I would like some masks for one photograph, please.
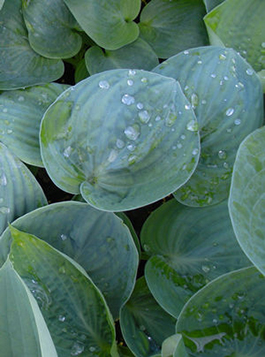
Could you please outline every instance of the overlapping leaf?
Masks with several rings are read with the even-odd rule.
[[[41,128],[41,152],[43,161],[48,173],[57,186],[68,192],[81,194],[88,203],[100,209],[112,211],[127,210],[153,202],[171,193],[184,183],[192,174],[196,166],[200,151],[197,121],[191,108],[178,83],[174,80],[151,72],[121,69],[104,72],[92,76],[65,91],[49,108],[44,115]]]
[[[169,59],[153,70],[163,75],[170,76],[178,80],[191,103],[198,119],[201,141],[201,154],[199,163],[193,176],[176,194],[177,199],[185,204],[193,206],[199,206],[215,204],[228,197],[232,169],[238,147],[242,140],[251,132],[263,124],[263,98],[260,82],[253,69],[232,49],[222,49],[221,47],[209,46],[185,51]]]
[[[63,61],[44,58],[32,50],[29,44],[27,36],[27,32],[21,12],[21,0],[11,0],[9,1],[5,1],[0,13],[0,90],[16,89],[34,85],[48,83],[61,77],[64,71]]]
[[[28,164],[39,166],[43,166],[40,154],[39,139],[40,122],[45,111],[48,107],[68,86],[55,83],[51,83],[43,86],[32,87],[25,89],[3,92],[0,96],[0,141],[4,143],[17,157]]]
[[[155,51],[159,58],[167,58],[174,55],[183,50],[194,47],[201,46],[208,44],[207,32],[203,22],[203,17],[206,13],[204,4],[202,0],[180,0],[174,1],[156,0],[152,0],[142,9],[139,26],[141,37],[147,41]]]
[[[204,0],[205,5],[207,12],[209,12],[215,8],[217,6],[221,4],[224,0]]]
[[[262,127],[248,136],[240,145],[235,163],[231,186],[229,201],[229,209],[234,230],[239,243],[246,254],[261,272],[265,275],[265,236],[264,227],[265,205],[265,192],[264,188],[265,172],[265,151],[264,147],[265,133],[265,127]]]
[[[64,1],[83,29],[87,34],[90,37],[100,46],[109,50],[115,50],[136,40],[139,34],[139,29],[137,24],[133,21],[137,16],[140,10],[141,2],[140,0],[110,0],[106,2],[105,0],[64,0]]]
[[[163,308],[177,318],[185,302],[199,289],[211,280],[225,273],[251,264],[240,248],[234,235],[230,220],[226,201],[214,206],[202,208],[195,208],[184,206],[173,199],[164,204],[152,213],[145,222],[141,234],[142,246],[151,257],[146,264],[145,274],[148,285],[153,295]]]
[[[63,58],[68,58],[72,57],[80,50],[82,43],[82,39],[76,30],[78,26],[75,19],[65,4],[63,0],[37,0],[32,1],[22,0],[22,5],[23,15],[27,29],[30,46],[39,54],[45,57],[58,59]]]
[[[57,350],[58,355],[63,357],[77,355],[82,353],[85,355],[118,356],[112,348],[115,343],[115,333],[112,318],[102,295],[80,266],[72,260],[34,236],[11,227],[13,242],[11,246],[10,259],[15,269],[26,284],[37,301],[45,320]]]
[[[254,267],[250,267],[226,274],[218,278],[207,285],[191,298],[185,306],[180,315],[176,326],[177,332],[182,334],[187,349],[190,356],[218,357],[235,356],[263,356],[265,352],[265,313],[264,298],[265,282],[264,278]]]
[[[6,148],[7,147],[0,142],[0,232],[2,233],[8,223],[28,212],[44,205],[47,203],[44,193],[36,180],[27,167]]]
[[[169,337],[164,341],[162,345],[161,356],[164,357],[188,357],[183,340],[181,334],[176,334]]]

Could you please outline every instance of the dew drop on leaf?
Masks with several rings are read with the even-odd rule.
[[[121,100],[123,104],[128,105],[128,106],[134,104],[135,100],[134,97],[128,94],[124,94]]]
[[[118,152],[115,150],[111,150],[110,155],[109,153],[108,161],[110,162],[114,162],[118,155]]]
[[[232,108],[228,108],[226,111],[226,116],[228,116],[229,118],[229,116],[233,115],[234,111],[234,109]]]
[[[247,74],[249,75],[253,75],[254,71],[252,68],[248,68],[246,71]]]
[[[139,137],[140,133],[140,129],[138,125],[132,125],[134,126],[129,126],[124,130],[124,134],[126,135],[128,139],[132,140],[136,140]]]
[[[106,80],[103,80],[99,82],[99,87],[102,89],[109,89],[110,85]]]
[[[224,160],[225,159],[227,158],[227,155],[225,151],[223,150],[219,150],[218,152],[218,156],[219,158]]]
[[[241,120],[240,119],[236,119],[234,122],[234,124],[238,126],[239,125],[241,124]]]
[[[80,355],[84,350],[84,344],[78,341],[79,342],[75,342],[72,347],[71,351],[71,355],[74,356]]]
[[[150,119],[150,115],[147,110],[142,110],[144,111],[140,111],[138,114],[139,118],[141,122],[147,124]]]
[[[198,123],[194,120],[190,120],[192,121],[189,121],[186,127],[187,130],[190,131],[194,131],[192,132],[198,131]]]
[[[24,97],[23,96],[19,96],[18,99],[19,103],[20,102],[24,101]]]
[[[117,148],[122,149],[125,145],[125,144],[121,139],[117,139],[116,142],[116,144]]]
[[[140,102],[138,103],[136,104],[138,105],[136,105],[139,110],[143,109],[144,105]]]
[[[134,83],[133,80],[129,79],[128,81],[127,79],[127,85],[129,86],[133,86]]]
[[[64,150],[63,155],[68,158],[69,158],[72,151],[73,150],[71,146],[69,146]]]

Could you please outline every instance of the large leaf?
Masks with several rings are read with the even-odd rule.
[[[31,356],[38,357],[56,357],[57,355],[53,342],[39,308],[35,300],[22,280],[13,268],[9,260],[7,261],[0,270],[0,317],[0,342],[1,354],[7,356],[16,356],[27,357]]]
[[[113,321],[106,304],[100,292],[84,272],[82,268],[46,243],[32,235],[19,231],[13,227],[10,227],[13,240],[11,247],[10,259],[15,269],[24,281],[37,301],[41,310],[57,350],[58,355],[63,357],[79,355],[79,354],[90,355],[111,356],[111,350],[112,346],[115,342],[115,336]],[[117,356],[114,352],[113,356]]]
[[[226,200],[220,204],[203,208],[195,208],[184,206],[173,199],[162,205],[149,216],[145,223],[141,232],[141,240],[143,248],[151,256],[146,265],[145,274],[148,285],[153,295],[163,308],[177,318],[185,302],[199,289],[211,280],[225,273],[251,264],[240,248],[238,244],[231,225]]]
[[[109,1],[101,0],[64,0],[64,1],[79,23],[88,36],[92,38],[98,45],[109,50],[115,50],[136,40],[139,34],[138,25],[133,21],[137,16],[140,10],[141,2],[140,0],[107,0]]]
[[[122,309],[120,319],[122,333],[127,345],[137,357],[153,356],[160,351],[163,340],[174,333],[175,324],[175,320],[160,307],[154,299],[149,290],[143,277],[138,279],[133,293],[130,299]]]
[[[131,236],[126,226],[112,213],[99,211],[86,204],[77,202],[63,202],[49,205],[34,211],[16,220],[12,225],[20,230],[25,231],[42,239],[54,247],[72,258],[83,267],[96,285],[102,292],[114,317],[118,317],[119,310],[123,303],[127,300],[133,289],[138,265],[138,255]],[[9,228],[7,229],[1,238],[1,261],[5,260],[8,253],[11,236]]]
[[[33,51],[28,42],[27,36],[27,32],[21,12],[21,0],[10,0],[5,2],[0,13],[0,90],[5,90],[21,88],[34,85],[48,83],[61,77],[64,71],[63,61],[44,58]]]
[[[198,119],[201,141],[201,154],[199,163],[193,176],[176,194],[177,199],[185,204],[193,206],[199,206],[215,204],[228,197],[232,169],[238,147],[242,140],[251,132],[263,124],[263,98],[260,82],[250,65],[245,62],[240,55],[232,49],[224,49],[220,47],[209,46],[185,51],[169,59],[157,67],[154,71],[163,75],[170,76],[178,80],[191,103]]]
[[[182,333],[184,341],[190,356],[218,357],[237,356],[252,357],[265,355],[265,309],[264,300],[265,282],[264,278],[254,267],[250,267],[226,274],[208,284],[190,299],[180,314],[176,329],[178,333]]]
[[[208,44],[207,32],[203,21],[203,17],[206,13],[204,4],[202,0],[177,0],[173,1],[157,0],[151,0],[144,8],[141,13],[139,28],[141,37],[147,41],[155,51],[159,58],[167,58],[178,53],[179,52],[188,48],[202,46]]]
[[[265,11],[265,2],[258,0],[226,0],[219,6],[212,11],[204,18],[207,28],[211,44],[216,45],[222,44],[227,47],[232,47],[242,55],[252,66],[256,71],[260,71],[265,68],[265,29],[264,25]]]
[[[43,86],[32,87],[25,89],[3,92],[0,96],[0,119],[0,139],[18,158],[27,163],[36,166],[43,166],[40,154],[39,139],[40,122],[45,111],[48,107],[68,86],[55,83],[51,83]]]
[[[139,38],[134,42],[115,51],[111,51],[107,50],[103,51],[99,46],[93,46],[88,49],[85,55],[86,66],[90,74],[93,74],[116,68],[132,68],[139,69],[150,70],[159,63],[157,56],[148,43],[143,40]]]
[[[249,258],[264,275],[265,273],[265,233],[264,228],[265,206],[265,192],[264,188],[265,172],[265,151],[264,147],[265,135],[265,126],[250,134],[240,145],[235,163],[231,186],[229,201],[229,209],[234,230],[239,243],[246,254]]]
[[[88,203],[100,209],[112,211],[129,210],[156,201],[172,192],[188,180],[196,167],[200,149],[196,118],[178,83],[174,80],[151,72],[121,69],[104,72],[92,76],[66,91],[49,107],[44,116],[41,128],[41,152],[43,161],[48,173],[57,186],[68,192],[81,194]]]
[[[75,19],[65,4],[63,0],[36,0],[32,1],[22,0],[22,5],[23,15],[28,32],[28,36],[30,45],[36,52],[45,57],[52,58],[68,58],[72,57],[80,50],[82,43],[82,37],[75,31],[78,27]]]
[[[27,167],[17,158],[0,142],[0,234],[5,229],[8,223],[28,212],[33,210],[38,207],[45,205],[47,202],[44,193],[36,180]]]

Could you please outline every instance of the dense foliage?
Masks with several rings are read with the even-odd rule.
[[[265,137],[263,92],[265,88],[265,1],[258,0],[0,0],[0,300],[0,345],[6,356],[32,357],[111,356],[164,357],[211,356],[265,356],[265,225]]]

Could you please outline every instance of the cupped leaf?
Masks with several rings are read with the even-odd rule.
[[[140,10],[141,2],[140,0],[110,0],[106,2],[105,0],[64,0],[64,1],[85,32],[95,41],[97,45],[109,50],[115,50],[136,40],[139,34],[139,29],[137,24],[133,21],[137,16]]]
[[[22,8],[25,24],[27,28],[30,46],[39,54],[45,57],[57,59],[73,57],[80,49],[82,44],[82,37],[75,31],[78,26],[75,19],[65,4],[63,0],[38,0],[32,1],[22,0]]]
[[[86,355],[115,356],[117,354],[111,352],[112,347],[115,343],[115,335],[113,321],[104,299],[100,292],[78,264],[36,237],[27,233],[22,232],[13,227],[10,228],[13,240],[11,247],[10,259],[15,269],[26,284],[37,301],[45,320],[57,350],[58,355],[64,357],[82,354]]]
[[[142,9],[139,26],[140,30],[140,35],[155,51],[159,58],[167,58],[174,55],[183,50],[194,47],[206,45],[208,44],[207,32],[203,21],[203,17],[206,13],[204,4],[202,0],[177,0],[179,1],[152,0]]]
[[[148,261],[145,268],[145,276],[150,290],[155,298],[163,308],[177,318],[185,302],[199,289],[211,280],[227,272],[247,266],[251,264],[240,248],[235,237],[231,224],[226,201],[213,206],[202,208],[198,208],[183,206],[174,199],[167,202],[154,211],[147,219],[141,231],[141,242],[144,249],[151,257]]]
[[[43,166],[40,153],[39,138],[40,122],[45,111],[48,107],[68,86],[55,83],[52,83],[42,86],[31,87],[27,89],[16,90],[3,92],[0,96],[0,141],[4,143],[17,157],[28,164],[36,166]]]
[[[253,267],[249,267],[223,275],[210,283],[193,296],[187,303],[183,309],[180,315],[176,326],[177,332],[182,334],[188,352],[190,356],[198,356],[211,357],[216,356],[220,357],[233,356],[263,356],[265,353],[265,309],[264,302],[265,280],[263,276]]]
[[[2,352],[7,356],[19,356],[24,357],[28,356],[45,357],[57,357],[56,350],[45,322],[38,306],[35,300],[27,287],[17,273],[8,259],[0,270],[0,313],[1,317],[0,322],[0,347]]]
[[[263,124],[263,97],[260,82],[252,67],[236,52],[232,49],[224,49],[220,47],[208,46],[185,51],[169,59],[153,70],[163,75],[172,77],[178,80],[191,103],[198,120],[201,140],[201,153],[200,160],[195,172],[189,181],[179,190],[175,194],[176,198],[184,204],[192,206],[201,206],[215,204],[227,198],[231,181],[232,169],[239,144],[251,132]]]
[[[239,243],[245,253],[261,272],[265,275],[265,237],[264,226],[265,204],[265,192],[264,188],[265,172],[265,152],[264,148],[265,132],[265,127],[262,127],[249,135],[241,144],[238,151],[234,167],[229,200],[229,209],[233,227]]]
[[[32,50],[28,42],[27,36],[27,32],[21,12],[21,0],[11,0],[9,1],[5,1],[0,13],[0,90],[5,90],[16,89],[39,84],[42,84],[53,81],[61,77],[64,71],[63,61],[44,58]]]
[[[112,213],[99,211],[84,203],[74,202],[64,202],[49,205],[36,210],[16,220],[12,225],[20,230],[25,231],[39,237],[63,253],[72,258],[84,268],[95,284],[102,292],[114,317],[118,317],[119,310],[129,297],[133,289],[138,265],[138,255],[131,236],[127,228],[118,217]],[[8,253],[11,237],[10,231],[8,228],[0,239],[1,261],[5,260]]]
[[[158,65],[158,57],[149,45],[143,40],[139,38],[134,42],[119,49],[115,51],[111,51],[107,50],[103,51],[100,47],[94,46],[88,49],[85,55],[86,66],[90,75],[112,69],[119,68],[133,68],[138,69],[151,70],[154,66]]]
[[[46,204],[47,202],[44,194],[40,186],[28,168],[6,148],[7,147],[0,142],[0,232],[2,233],[8,223],[12,221],[26,213]]]
[[[265,5],[264,1],[256,0],[225,0],[222,4],[206,15],[204,19],[208,32],[211,44],[216,45],[222,44],[227,47],[232,47],[242,55],[252,66],[256,71],[260,71],[265,68],[265,30],[264,26],[265,10]]]
[[[188,357],[188,355],[186,351],[182,336],[181,334],[176,334],[169,337],[164,341],[162,345],[161,356],[164,357]]]
[[[48,173],[57,186],[68,192],[81,194],[86,201],[97,208],[110,211],[119,211],[132,209],[156,201],[172,192],[188,180],[196,167],[200,149],[196,118],[178,83],[174,80],[151,72],[121,69],[104,72],[92,76],[66,91],[50,106],[43,117],[40,134],[42,159]]]
[[[175,320],[160,307],[154,299],[149,290],[143,277],[138,279],[133,293],[129,300],[121,310],[120,320],[122,333],[127,345],[137,357],[143,357],[152,356],[160,351],[163,340],[174,333],[175,325]]]

